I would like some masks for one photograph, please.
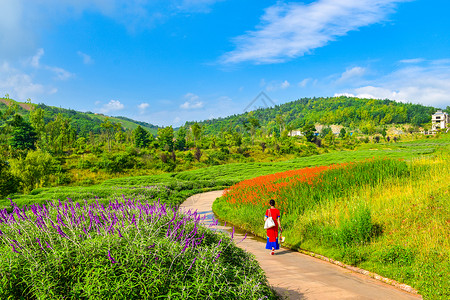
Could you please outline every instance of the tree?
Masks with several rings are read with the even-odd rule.
[[[263,153],[265,152],[266,147],[266,143],[264,142],[263,141],[260,145]]]
[[[167,126],[169,127],[159,128],[158,131],[158,140],[160,148],[165,151],[169,151],[169,152],[173,151],[174,141],[174,135],[172,126]]]
[[[9,140],[9,144],[12,148],[22,150],[34,150],[36,141],[37,141],[37,137],[36,133],[30,123],[26,122],[20,115],[16,114],[13,119],[11,123],[14,129]]]
[[[197,146],[194,156],[197,161],[200,161],[200,159],[202,155],[202,152],[201,151]]]
[[[345,128],[341,128],[339,135],[340,138],[344,138],[345,137],[347,132],[346,132]]]
[[[383,137],[384,140],[386,140],[386,137],[387,133],[385,128],[384,127],[381,133]]]
[[[18,189],[20,181],[18,177],[14,176],[10,171],[10,167],[7,161],[3,160],[0,160],[0,198],[6,197],[10,194],[18,192],[19,189]]]
[[[306,138],[307,141],[312,143],[314,142],[316,137],[315,136],[314,132],[316,131],[315,125],[311,123],[307,123],[302,129],[302,133]]]
[[[134,145],[139,148],[145,148],[149,145],[150,141],[149,136],[149,132],[143,128],[139,125],[133,132]]]
[[[178,130],[177,135],[177,137],[175,142],[175,146],[176,150],[183,151],[185,150],[186,146],[186,129],[183,127],[182,127]]]
[[[108,150],[111,151],[111,143],[113,138],[115,134],[115,132],[119,131],[122,128],[121,123],[112,123],[107,116],[103,123],[100,124],[101,127],[104,128],[104,131],[106,135],[107,139],[108,146]]]
[[[256,130],[256,129],[261,127],[259,120],[253,117],[251,117],[246,121],[245,121],[243,125],[246,130],[250,131],[251,136],[252,140],[252,145],[254,145],[254,137]]]
[[[70,119],[59,113],[54,120],[48,123],[45,127],[46,139],[51,150],[55,153],[61,153],[64,151],[64,147],[70,146],[75,139],[75,132],[71,126]]]
[[[332,130],[331,128],[327,126],[328,127],[324,127],[320,133],[320,137],[324,138],[326,136],[330,133],[332,134]]]
[[[202,129],[200,125],[196,122],[191,126],[191,130],[194,137],[194,141],[195,145],[196,143],[200,138],[202,131]]]
[[[34,108],[30,111],[30,115],[29,116],[31,124],[34,128],[37,134],[38,146],[42,147],[43,145],[43,138],[45,130],[45,122],[44,117],[45,111],[41,108],[37,107],[39,108]]]
[[[14,159],[10,161],[11,165],[11,173],[19,178],[20,178],[24,191],[28,192],[36,188],[42,187],[47,184],[49,180],[51,175],[55,173],[59,163],[48,153],[43,152],[39,150],[37,151],[29,151],[24,159]]]

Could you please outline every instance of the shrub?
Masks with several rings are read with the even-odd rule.
[[[226,234],[218,234],[199,225],[201,218],[196,212],[181,214],[167,205],[158,202],[153,204],[127,199],[111,202],[106,206],[96,203],[82,205],[70,201],[41,205],[31,205],[26,209],[20,209],[13,204],[13,212],[9,214],[3,210],[0,215],[1,242],[0,275],[0,295],[1,299],[82,298],[108,298],[112,295],[119,299],[145,299],[166,298],[189,299],[244,299],[275,298],[267,283],[263,272],[248,253],[236,247]]]
[[[38,150],[36,151],[29,151],[25,158],[20,158],[11,160],[11,173],[20,179],[22,188],[26,193],[32,190],[46,185],[49,181],[51,175],[56,171],[59,166],[58,160],[56,160],[48,153]]]
[[[20,181],[18,177],[13,175],[10,171],[10,167],[7,161],[0,160],[0,198],[2,198],[10,194],[18,192],[19,188]]]

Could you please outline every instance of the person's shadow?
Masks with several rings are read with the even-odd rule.
[[[283,255],[289,253],[293,252],[291,251],[293,250],[284,249],[280,249],[282,250],[277,250],[275,253],[275,255]]]

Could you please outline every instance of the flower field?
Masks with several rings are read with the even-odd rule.
[[[270,199],[274,199],[281,212],[281,222],[286,243],[290,248],[307,250],[324,255],[351,265],[355,265],[414,287],[427,299],[448,299],[450,295],[450,276],[447,271],[450,267],[450,225],[450,181],[450,157],[447,150],[432,156],[406,161],[394,159],[373,159],[321,167],[314,167],[274,174],[243,181],[225,190],[223,196],[214,202],[213,210],[220,218],[265,238],[263,216]]]
[[[275,298],[268,286],[264,274],[254,259],[233,244],[229,236],[200,226],[201,217],[195,212],[180,214],[174,207],[158,202],[152,203],[124,198],[105,205],[98,202],[81,204],[70,201],[30,205],[22,208],[12,203],[13,210],[9,213],[5,210],[0,210],[0,299],[85,299],[89,298],[102,299],[243,299]]]

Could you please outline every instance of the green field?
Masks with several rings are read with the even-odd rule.
[[[229,186],[243,180],[263,175],[306,167],[346,162],[359,161],[375,157],[399,158],[408,160],[425,155],[429,155],[446,149],[450,144],[450,135],[442,135],[441,137],[394,143],[364,144],[357,150],[340,151],[305,157],[280,162],[248,163],[237,163],[213,166],[184,172],[132,177],[125,177],[107,180],[99,184],[86,187],[71,187],[65,186],[35,189],[29,195],[17,194],[9,197],[20,206],[32,203],[42,203],[48,200],[53,200],[70,198],[75,201],[88,200],[99,198],[99,201],[106,202],[123,196],[128,197],[140,196],[158,198],[169,203],[177,205],[181,203],[189,196],[200,192],[219,189]],[[6,198],[0,201],[0,207],[9,209],[10,201]]]

